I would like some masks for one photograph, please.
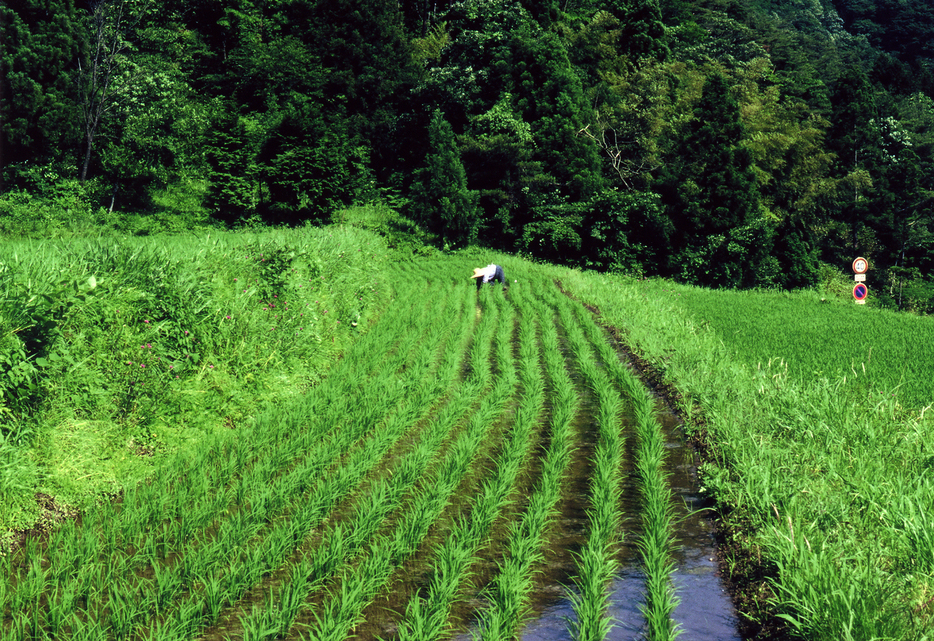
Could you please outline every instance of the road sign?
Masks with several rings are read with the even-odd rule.
[[[865,282],[866,280],[866,276],[868,276],[864,273],[858,273],[854,275],[854,281],[857,282]]]
[[[853,261],[852,266],[853,272],[857,274],[862,274],[868,271],[869,265],[868,260],[862,257],[858,257]]]
[[[853,295],[857,303],[863,303],[865,299],[868,294],[868,289],[866,285],[862,283],[858,283],[853,289]]]

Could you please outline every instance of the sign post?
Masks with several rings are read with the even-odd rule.
[[[853,290],[853,294],[856,304],[865,304],[865,299],[868,294],[868,290],[867,286],[863,283],[857,283]]]
[[[868,294],[868,288],[865,284],[866,276],[869,266],[868,260],[862,257],[858,257],[852,262],[852,267],[854,274],[854,281],[857,283],[853,290],[853,294],[856,304],[865,304],[865,300]]]

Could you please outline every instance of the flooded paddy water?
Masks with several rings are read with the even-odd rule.
[[[693,449],[684,441],[678,419],[659,402],[657,416],[665,434],[668,450],[667,467],[670,474],[669,480],[676,500],[676,538],[675,559],[677,566],[673,576],[679,602],[673,617],[683,632],[683,638],[695,641],[739,641],[736,615],[730,598],[718,573],[715,542],[712,527],[703,511],[703,498],[699,495]],[[616,641],[644,639],[644,622],[641,612],[645,578],[640,568],[636,545],[639,523],[635,484],[628,479],[625,495],[631,497],[632,509],[627,509],[624,524],[626,535],[620,560],[621,568],[611,586],[611,615],[616,622],[607,639]],[[537,618],[529,623],[521,635],[522,641],[554,641],[570,639],[569,623],[575,619],[570,600],[563,592],[561,597],[544,606]]]
[[[684,638],[693,641],[741,641],[735,609],[719,572],[712,516],[700,492],[694,450],[686,441],[680,420],[663,398],[656,397],[655,417],[662,429],[667,449],[665,466],[674,501],[675,570],[672,575],[678,601],[673,617]],[[584,402],[577,419],[577,428],[582,438],[569,471],[569,490],[563,498],[558,519],[532,601],[533,615],[519,636],[524,641],[562,641],[571,639],[575,616],[569,593],[573,588],[572,577],[576,567],[574,555],[579,551],[586,535],[591,453],[596,436],[593,400],[585,386],[578,389]],[[615,622],[607,638],[613,641],[645,640],[646,628],[641,609],[644,603],[645,577],[642,571],[637,543],[641,528],[641,510],[638,483],[634,470],[636,435],[629,425],[624,427],[626,453],[624,459],[624,485],[621,499],[623,536],[618,558],[620,567],[610,587],[610,615]],[[479,636],[475,618],[468,630],[457,635],[455,641],[468,641]],[[573,361],[562,334],[562,347],[570,366]],[[626,351],[617,343],[621,360],[629,361]]]
[[[730,597],[718,572],[715,541],[712,526],[703,508],[704,501],[699,492],[693,449],[685,442],[679,419],[659,400],[656,415],[665,435],[668,450],[666,464],[675,501],[676,569],[672,576],[679,602],[673,617],[683,632],[682,638],[694,641],[740,641],[736,615]],[[540,577],[538,592],[534,596],[534,615],[520,635],[521,641],[564,641],[572,638],[570,630],[575,617],[568,594],[573,563],[569,551],[578,549],[586,528],[586,487],[577,486],[578,495],[566,499],[553,541],[557,546]],[[645,638],[644,620],[640,609],[644,602],[645,577],[641,570],[637,546],[640,524],[638,491],[634,477],[628,474],[623,492],[624,528],[625,533],[619,556],[620,569],[610,587],[610,614],[615,623],[607,638],[612,641],[636,641]],[[469,631],[459,634],[456,641],[470,641],[477,632],[475,623]],[[627,451],[633,447],[635,435],[626,433]],[[627,452],[627,466],[632,459],[631,452]]]

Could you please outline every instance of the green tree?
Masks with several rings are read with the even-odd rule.
[[[360,192],[368,174],[366,167],[366,148],[359,145],[354,137],[341,131],[338,124],[326,122],[317,106],[309,101],[299,107],[295,105],[271,134],[259,154],[262,176],[268,200],[263,206],[264,217],[275,223],[294,223],[305,220],[327,221],[333,212],[352,203]]]
[[[436,110],[433,114],[428,133],[430,149],[426,161],[426,166],[420,170],[418,180],[413,189],[413,201],[417,219],[444,243],[453,246],[466,246],[476,241],[478,229],[476,210],[477,193],[468,189],[465,171],[460,157],[453,130],[440,111]]]
[[[0,112],[0,161],[4,167],[29,161],[36,162],[64,161],[73,164],[78,141],[80,111],[77,104],[77,96],[71,76],[77,65],[82,49],[82,34],[81,17],[73,2],[61,0],[14,0],[0,3]]]
[[[604,187],[598,147],[588,138],[579,134],[592,118],[591,108],[583,91],[582,84],[571,63],[563,41],[555,33],[547,33],[533,39],[520,31],[515,37],[515,60],[512,72],[518,111],[524,121],[529,123],[537,147],[533,159],[542,162],[542,171],[554,177],[558,191],[573,201],[586,200]]]
[[[622,25],[620,42],[621,50],[633,59],[650,58],[661,61],[665,60],[669,54],[666,38],[666,30],[662,18],[662,13],[657,0],[609,0],[607,9],[619,19]]]
[[[755,261],[763,249],[761,229],[755,226],[759,213],[758,190],[752,167],[753,159],[749,150],[742,145],[745,134],[738,107],[722,74],[714,74],[707,81],[690,122],[674,145],[681,154],[670,158],[660,173],[659,190],[673,225],[673,261],[669,266],[670,273],[679,273],[687,280],[708,286],[733,287],[754,281]]]
[[[582,224],[582,234],[585,239],[586,254],[580,258],[585,266],[608,271],[622,271],[639,273],[644,270],[657,272],[659,257],[656,252],[660,239],[671,233],[665,226],[667,222],[658,195],[650,192],[605,190],[586,203]]]
[[[552,181],[541,174],[540,163],[533,162],[534,142],[530,127],[515,111],[512,94],[504,93],[500,100],[486,112],[471,116],[468,129],[460,139],[461,154],[470,187],[478,192],[478,237],[483,243],[503,249],[510,249],[516,246],[519,232],[512,222],[529,206],[529,195],[540,190],[539,180],[545,179],[550,186]]]
[[[402,13],[398,3],[381,0],[294,0],[284,6],[283,16],[286,28],[311,46],[311,51],[320,61],[326,80],[323,86],[324,101],[339,103],[353,126],[353,133],[369,146],[377,178],[386,179],[392,172],[400,154],[400,148],[410,142],[397,136],[400,107],[406,89],[414,82],[416,71],[412,44],[405,36]]]
[[[267,134],[256,121],[250,118],[237,116],[231,104],[227,109],[223,110],[224,116],[213,123],[205,143],[205,154],[208,165],[209,188],[204,204],[214,217],[228,223],[233,223],[242,218],[258,215],[262,196],[261,181],[261,169],[257,161],[258,151]]]
[[[91,4],[87,22],[87,55],[76,73],[83,128],[83,154],[80,163],[79,177],[81,181],[86,180],[97,136],[104,122],[126,96],[128,90],[140,77],[131,71],[129,59],[132,48],[130,42],[139,16],[134,14],[135,6],[126,0],[97,0]]]

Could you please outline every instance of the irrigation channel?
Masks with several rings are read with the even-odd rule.
[[[633,372],[589,312],[529,265],[504,292],[498,285],[475,291],[465,262],[437,260],[403,265],[395,300],[335,367],[327,379],[294,402],[262,414],[254,423],[178,457],[157,476],[57,530],[48,541],[32,541],[0,562],[0,639],[452,639],[670,639],[680,635],[693,641],[738,639],[730,603],[715,573],[713,539],[699,514],[691,450],[683,445],[676,422]]]

